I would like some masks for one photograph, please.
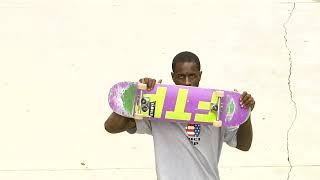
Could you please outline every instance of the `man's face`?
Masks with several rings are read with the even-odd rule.
[[[193,86],[194,86],[198,87],[201,78],[202,72],[197,69],[197,65],[195,63],[191,62],[185,62],[183,63],[178,63],[175,65],[174,72],[171,73],[172,77],[173,80],[176,85]]]

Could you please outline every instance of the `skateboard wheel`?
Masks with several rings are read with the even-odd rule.
[[[145,98],[142,98],[141,100],[141,104],[146,104],[146,102],[147,102]]]
[[[137,85],[137,89],[144,90],[148,89],[147,88],[147,84],[142,83],[138,83]]]
[[[134,119],[141,120],[142,120],[144,116],[142,115],[144,114],[135,114],[134,117]]]
[[[222,121],[221,120],[217,120],[213,122],[213,126],[217,127],[221,127],[222,125]]]
[[[215,92],[218,97],[224,97],[224,91],[217,91]]]
[[[211,107],[211,111],[218,111],[218,106],[215,104],[214,103]]]
[[[148,107],[147,106],[143,106],[142,109],[143,112],[147,112],[148,111]]]

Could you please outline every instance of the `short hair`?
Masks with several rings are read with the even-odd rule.
[[[172,71],[174,72],[175,67],[177,63],[191,62],[196,64],[199,71],[200,71],[201,67],[199,59],[194,53],[186,51],[182,52],[181,52],[175,56],[172,62]]]

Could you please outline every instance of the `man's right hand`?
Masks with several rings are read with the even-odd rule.
[[[136,124],[134,119],[121,116],[113,112],[106,121],[104,125],[105,126],[105,130],[109,132],[110,133],[117,133],[125,131],[132,128],[136,127]],[[143,78],[138,81],[145,84],[147,84],[147,88],[148,90],[152,90],[154,87],[156,83],[156,81],[155,79],[149,78]],[[157,83],[161,83],[162,81],[163,80],[159,80]]]
[[[151,78],[145,77],[147,78],[143,78],[138,81],[141,83],[143,83],[147,85],[147,90],[151,91],[154,87],[156,83],[156,80]],[[157,83],[161,84],[160,83],[162,82],[161,78]]]

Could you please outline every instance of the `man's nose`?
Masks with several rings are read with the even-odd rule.
[[[185,82],[186,86],[191,86],[191,82],[187,76],[186,78],[186,84]]]

